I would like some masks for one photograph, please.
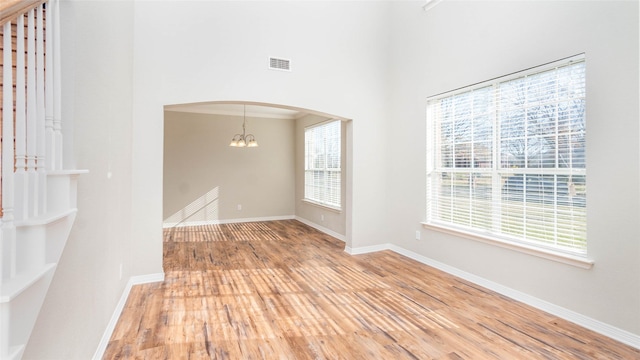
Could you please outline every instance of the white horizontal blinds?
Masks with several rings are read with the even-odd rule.
[[[556,68],[499,84],[500,98],[498,120],[500,124],[501,168],[510,172],[501,172],[503,187],[502,231],[511,235],[553,246],[582,252],[586,251],[586,183],[585,140],[585,63],[581,61],[562,65]]]
[[[490,86],[476,90],[468,91],[433,102],[429,105],[438,107],[439,121],[433,124],[436,135],[436,150],[439,154],[435,161],[436,171],[432,177],[436,180],[434,210],[436,219],[465,226],[491,229],[491,202],[492,192],[491,169],[493,162],[493,123],[494,119],[493,90]]]
[[[583,59],[574,59],[549,67],[530,70],[525,74],[518,74],[430,100],[428,104],[428,147],[427,221],[456,227],[513,240],[527,242],[578,253],[586,253],[586,178],[585,145],[585,64]]]
[[[334,121],[305,129],[305,199],[332,207],[341,208],[341,144],[340,121]]]

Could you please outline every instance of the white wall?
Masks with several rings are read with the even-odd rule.
[[[158,271],[161,246],[159,230],[162,222],[162,158],[162,105],[222,100],[242,100],[287,105],[333,114],[353,120],[353,217],[351,245],[385,242],[385,233],[370,224],[384,222],[386,197],[380,195],[386,184],[385,170],[378,165],[386,156],[383,144],[386,138],[385,76],[386,62],[385,45],[388,37],[387,18],[388,2],[261,2],[143,1],[136,4],[134,60],[133,187],[133,236],[136,240],[133,251],[140,260],[140,273]],[[292,72],[267,70],[269,56],[288,58],[292,61]]]
[[[204,223],[221,222],[245,219],[293,217],[295,212],[294,195],[295,184],[294,163],[294,119],[272,119],[247,117],[247,131],[256,137],[259,148],[234,148],[228,146],[234,134],[242,132],[242,117],[165,111],[164,124],[163,217],[165,224],[176,223]],[[241,210],[236,206],[241,204]]]
[[[23,359],[87,359],[92,356],[132,271],[134,259],[131,255],[131,190],[131,136],[133,93],[132,88],[133,4],[129,2],[61,1],[62,40],[63,112],[64,126],[74,127],[65,132],[65,142],[74,144],[76,152],[72,155],[78,169],[89,169],[89,173],[79,177],[77,217],[25,353]],[[119,272],[122,264],[122,278]]]
[[[423,2],[394,2],[392,16],[391,64],[400,64],[391,68],[391,139],[394,146],[389,148],[392,158],[400,160],[390,163],[385,169],[391,174],[389,221],[395,244],[432,259],[633,333],[640,334],[640,232],[639,171],[638,2],[589,1],[539,2],[444,1],[426,14],[419,8]],[[420,225],[425,215],[425,99],[430,96],[573,55],[586,52],[587,76],[587,108],[588,256],[596,262],[592,269],[586,270],[473,241],[422,229]],[[414,240],[415,230],[422,231],[422,241]]]

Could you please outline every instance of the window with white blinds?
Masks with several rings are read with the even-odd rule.
[[[333,208],[341,209],[341,122],[338,120],[306,128],[305,131],[305,189],[304,194],[305,200]]]
[[[586,228],[585,91],[585,61],[582,55],[431,98],[427,106],[427,224],[460,230],[478,235],[576,254],[586,254],[587,245]]]

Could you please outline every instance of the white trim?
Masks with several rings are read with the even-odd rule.
[[[339,214],[342,213],[342,208],[331,205],[326,204],[313,200],[314,199],[303,198],[301,201],[306,204],[324,209],[329,211],[334,212]]]
[[[382,245],[377,245],[362,247],[353,248],[349,246],[345,247],[345,252],[346,252],[351,255],[357,255],[375,252],[387,250],[391,249],[390,248],[391,244],[380,244]]]
[[[66,170],[55,170],[47,172],[47,175],[52,176],[67,176],[72,175],[70,176],[76,175],[80,175],[89,173],[89,170],[83,169],[68,169]]]
[[[322,232],[327,234],[340,240],[344,242],[346,242],[346,236],[342,234],[340,234],[332,230],[312,222],[306,219],[296,216],[295,215],[295,220],[299,221]]]
[[[214,225],[223,224],[249,222],[278,221],[276,220],[288,220],[295,219],[295,215],[286,215],[282,216],[263,217],[253,218],[239,218],[235,219],[215,220],[187,221],[189,222],[170,222],[163,223],[163,228],[165,228],[191,226]]]
[[[41,268],[35,271],[20,274],[8,280],[4,280],[3,285],[0,289],[0,304],[9,303],[19,296],[24,291],[30,288],[34,284],[42,279],[46,276],[52,276],[55,271],[57,264],[55,263],[47,263]]]
[[[70,208],[64,210],[55,212],[51,211],[40,216],[30,218],[26,220],[20,221],[15,222],[15,228],[23,227],[36,226],[48,225],[66,218],[77,213],[77,208]]]
[[[632,333],[584,315],[516,290],[440,262],[392,244],[387,244],[344,250],[353,255],[369,253],[384,250],[390,250],[419,262],[476,284],[510,298],[554,315],[633,347],[640,349],[640,335]]]
[[[490,235],[484,236],[477,234],[444,226],[440,226],[435,224],[422,223],[424,228],[477,241],[496,246],[558,262],[586,269],[590,269],[594,266],[594,261],[586,257],[579,256],[543,248],[495,238]]]
[[[111,337],[126,303],[130,292],[133,286],[143,284],[155,282],[160,282],[164,281],[164,273],[157,273],[153,274],[150,274],[131,277],[124,289],[120,299],[105,330],[92,359],[97,360],[102,359]]]

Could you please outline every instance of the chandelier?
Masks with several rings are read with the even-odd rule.
[[[231,147],[258,147],[258,144],[253,134],[246,134],[246,105],[243,105],[243,124],[242,126],[243,130],[242,134],[238,134],[234,135],[230,144],[228,145]]]

